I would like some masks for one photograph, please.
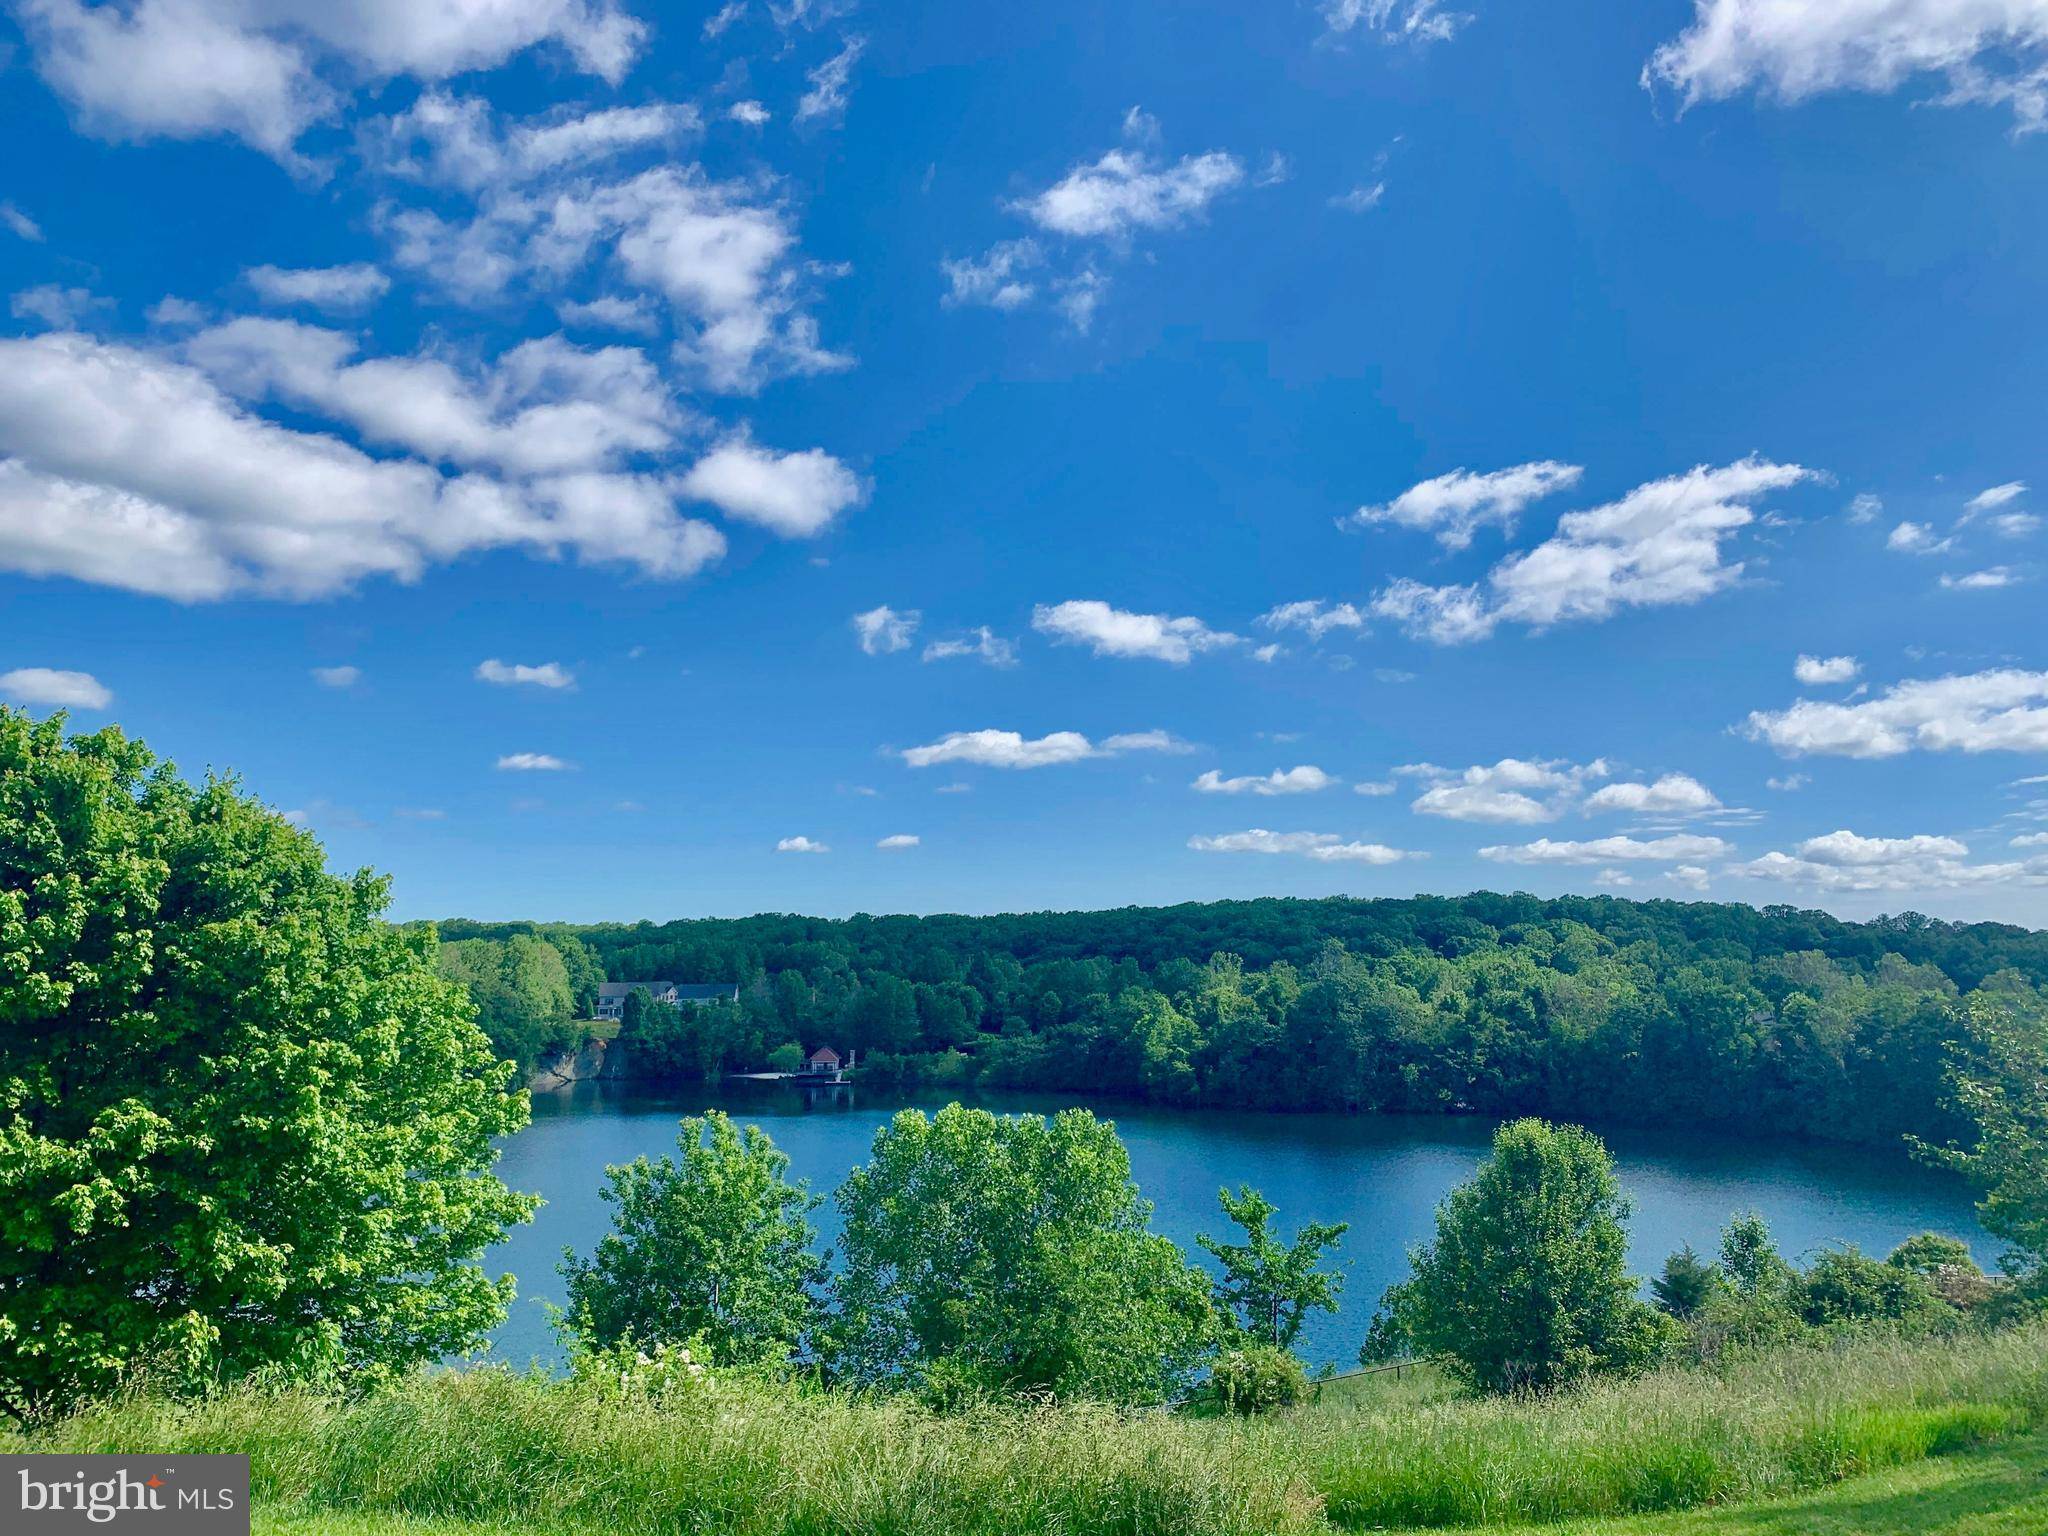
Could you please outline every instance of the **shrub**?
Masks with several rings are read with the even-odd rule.
[[[1221,1353],[1212,1365],[1209,1386],[1219,1407],[1227,1412],[1243,1415],[1260,1414],[1301,1403],[1309,1394],[1309,1381],[1301,1362],[1289,1351],[1265,1344],[1250,1344]]]

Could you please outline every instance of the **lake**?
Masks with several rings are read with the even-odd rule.
[[[1216,1204],[1218,1187],[1250,1182],[1276,1204],[1283,1237],[1305,1219],[1352,1223],[1338,1251],[1348,1277],[1339,1314],[1312,1314],[1298,1347],[1309,1362],[1351,1366],[1381,1291],[1407,1274],[1405,1248],[1431,1234],[1433,1207],[1484,1157],[1496,1122],[1477,1118],[1276,1114],[1097,1103],[1089,1106],[1118,1124],[1141,1192],[1155,1203],[1154,1227],[1191,1250],[1196,1233],[1236,1236]],[[945,1102],[841,1091],[840,1102],[807,1104],[796,1090],[748,1085],[658,1093],[610,1084],[586,1084],[535,1097],[532,1126],[506,1141],[499,1172],[512,1186],[546,1198],[536,1218],[486,1255],[486,1268],[518,1276],[519,1300],[493,1340],[498,1355],[515,1363],[561,1358],[541,1303],[563,1298],[556,1267],[565,1246],[586,1254],[609,1226],[610,1207],[598,1197],[606,1165],[672,1152],[678,1116],[712,1107],[761,1124],[791,1159],[792,1173],[826,1196],[867,1154],[876,1129],[907,1103],[932,1110]],[[1729,1214],[1750,1207],[1764,1214],[1785,1254],[1795,1258],[1841,1242],[1881,1255],[1913,1232],[1932,1229],[1965,1238],[1983,1263],[1998,1250],[1975,1221],[1970,1193],[1959,1181],[1896,1156],[1861,1149],[1763,1145],[1720,1137],[1633,1130],[1603,1132],[1636,1210],[1630,1227],[1632,1262],[1645,1275],[1684,1242],[1709,1255]],[[1054,1095],[984,1095],[973,1101],[998,1112],[1048,1113],[1074,1101]],[[829,1200],[817,1219],[829,1245],[838,1226]]]

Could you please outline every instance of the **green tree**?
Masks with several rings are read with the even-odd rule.
[[[836,1364],[855,1381],[903,1380],[932,1394],[1044,1392],[1130,1403],[1163,1401],[1183,1385],[1215,1333],[1206,1280],[1171,1241],[1149,1231],[1150,1207],[1130,1180],[1128,1156],[1112,1125],[1076,1108],[1054,1116],[1001,1118],[953,1104],[931,1117],[910,1109],[877,1132],[870,1161],[850,1174],[836,1196],[844,1222]]]
[[[786,1178],[788,1159],[756,1125],[737,1130],[725,1114],[713,1111],[680,1121],[680,1163],[668,1156],[608,1167],[602,1198],[614,1206],[613,1228],[585,1260],[566,1250],[562,1266],[570,1302],[564,1323],[588,1345],[679,1343],[701,1338],[724,1363],[786,1359],[806,1341],[817,1320],[825,1267],[812,1248],[816,1233],[809,1216],[823,1202]]]
[[[1198,1234],[1196,1242],[1216,1259],[1225,1272],[1213,1289],[1218,1308],[1246,1336],[1278,1349],[1292,1348],[1310,1307],[1335,1314],[1344,1275],[1321,1267],[1324,1256],[1350,1228],[1348,1223],[1309,1223],[1300,1228],[1292,1245],[1282,1243],[1268,1230],[1277,1208],[1251,1186],[1241,1186],[1235,1197],[1226,1189],[1218,1192],[1223,1212],[1245,1232],[1245,1242],[1232,1244]]]
[[[1720,1267],[1738,1297],[1745,1301],[1767,1301],[1780,1294],[1796,1277],[1795,1271],[1781,1256],[1761,1215],[1751,1210],[1734,1215],[1723,1232],[1720,1244]]]
[[[1437,1208],[1435,1240],[1411,1252],[1412,1276],[1388,1291],[1369,1347],[1384,1353],[1396,1340],[1425,1356],[1444,1357],[1455,1372],[1485,1390],[1548,1389],[1591,1374],[1641,1367],[1671,1335],[1675,1326],[1639,1300],[1625,1266],[1627,1203],[1604,1145],[1585,1129],[1526,1119],[1501,1127],[1478,1173]]]
[[[317,840],[220,778],[194,787],[116,729],[64,739],[61,716],[41,723],[0,708],[0,1403],[25,1414],[111,1387],[133,1366],[216,1379],[271,1368],[322,1380],[382,1374],[472,1347],[506,1312],[512,1280],[487,1278],[476,1258],[535,1205],[492,1176],[493,1140],[525,1124],[528,1105],[479,1028],[465,990],[437,975],[434,934],[385,924],[386,882],[368,873],[330,875]]]
[[[1956,1313],[1933,1292],[1927,1277],[1909,1268],[1868,1257],[1852,1247],[1823,1252],[1797,1284],[1797,1305],[1804,1321],[1815,1327],[1877,1323],[1891,1324],[1910,1332],[1924,1332],[1952,1322]]]
[[[1656,1306],[1679,1321],[1688,1321],[1698,1316],[1726,1283],[1718,1267],[1700,1258],[1688,1244],[1667,1257],[1662,1273],[1651,1280],[1651,1290]]]
[[[1959,1035],[1950,1076],[1952,1098],[1976,1129],[1973,1147],[1923,1148],[1932,1158],[1969,1176],[1982,1192],[1977,1211],[1986,1229],[2012,1246],[2002,1263],[2030,1303],[2048,1301],[2048,1032],[2034,1009],[2016,1006],[2006,998],[1978,995],[1951,1017]]]
[[[1980,1273],[1967,1245],[1960,1239],[1932,1232],[1923,1232],[1909,1237],[1895,1248],[1885,1259],[1888,1264],[1931,1277],[1944,1268],[1959,1268],[1969,1272]]]

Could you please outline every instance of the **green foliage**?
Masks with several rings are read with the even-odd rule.
[[[1888,1264],[1931,1277],[1943,1268],[1958,1268],[1980,1273],[1966,1243],[1954,1237],[1932,1232],[1923,1232],[1910,1237],[1896,1247],[1886,1258]]]
[[[1737,1296],[1746,1300],[1770,1299],[1778,1295],[1795,1279],[1795,1272],[1779,1253],[1760,1214],[1749,1210],[1733,1217],[1723,1232],[1720,1247],[1720,1266]]]
[[[857,1048],[877,1080],[897,1085],[1085,1091],[1182,1104],[1519,1116],[1735,1129],[1893,1146],[1907,1132],[1942,1145],[1971,1135],[1942,1081],[1965,1004],[2043,1009],[2037,988],[2048,982],[2048,935],[2003,926],[1937,923],[1910,914],[1857,925],[1793,908],[1480,894],[1457,898],[1230,902],[1092,913],[820,919],[785,916],[573,928],[448,923],[445,937],[502,939],[520,931],[579,942],[613,978],[734,978],[744,983],[737,1015],[692,1014],[693,1037],[660,1059],[680,1075],[759,1068],[769,1047],[791,1038]]]
[[[765,1066],[770,1072],[794,1073],[802,1067],[805,1057],[801,1044],[794,1042],[787,1042],[774,1048],[767,1056]]]
[[[1218,1406],[1225,1412],[1241,1415],[1261,1414],[1297,1405],[1309,1398],[1310,1386],[1302,1363],[1288,1350],[1267,1344],[1249,1343],[1223,1351],[1212,1363],[1209,1387]]]
[[[139,1367],[185,1380],[280,1372],[317,1379],[374,1376],[472,1347],[505,1313],[512,1281],[488,1279],[475,1259],[534,1206],[491,1175],[493,1139],[523,1126],[528,1113],[460,988],[436,974],[434,936],[383,924],[386,884],[368,873],[329,875],[316,840],[221,779],[194,786],[114,729],[65,740],[61,717],[42,723],[0,708],[0,1405],[24,1414],[107,1389]]]
[[[1906,1331],[1930,1331],[1953,1323],[1956,1314],[1932,1291],[1927,1277],[1911,1269],[1877,1260],[1850,1247],[1821,1253],[1799,1281],[1795,1301],[1803,1321],[1813,1327],[1887,1323]]]
[[[2048,1029],[2035,1000],[2021,1000],[2007,987],[1998,1000],[1975,1000],[1958,1018],[1966,1033],[1953,1055],[1951,1081],[1954,1095],[1975,1129],[1974,1144],[1930,1152],[1936,1159],[1970,1177],[1984,1193],[1977,1209],[1985,1228],[2012,1245],[2006,1263],[2029,1302],[2048,1303]]]
[[[1349,1231],[1349,1223],[1313,1223],[1302,1226],[1291,1245],[1281,1243],[1268,1229],[1277,1209],[1256,1190],[1242,1185],[1235,1197],[1226,1189],[1218,1192],[1223,1212],[1245,1232],[1245,1243],[1231,1244],[1198,1234],[1196,1241],[1222,1265],[1223,1275],[1213,1288],[1217,1308],[1246,1337],[1283,1351],[1291,1348],[1311,1307],[1334,1314],[1343,1282],[1343,1274],[1321,1268],[1324,1255]]]
[[[1000,1117],[954,1104],[933,1117],[905,1110],[877,1133],[869,1163],[853,1171],[836,1195],[844,1224],[834,1367],[858,1382],[899,1381],[949,1400],[981,1394],[1047,1393],[1124,1403],[1161,1402],[1181,1388],[1215,1332],[1205,1280],[1171,1241],[1149,1231],[1150,1209],[1130,1180],[1128,1157],[1112,1124],[1076,1108],[1051,1117]]]
[[[1688,1243],[1667,1258],[1662,1273],[1651,1280],[1651,1290],[1656,1306],[1679,1321],[1689,1321],[1698,1316],[1726,1284],[1718,1267],[1700,1258]]]
[[[530,934],[516,933],[503,940],[469,939],[440,945],[439,968],[442,975],[465,985],[476,1005],[478,1020],[498,1053],[517,1062],[523,1071],[576,1042],[576,989],[562,951],[556,944]]]
[[[602,1198],[615,1207],[612,1229],[586,1260],[566,1252],[562,1268],[571,1302],[564,1323],[586,1347],[698,1343],[723,1363],[786,1359],[806,1340],[817,1322],[825,1266],[811,1249],[816,1235],[809,1215],[823,1202],[786,1178],[788,1159],[756,1125],[740,1130],[720,1111],[680,1122],[680,1163],[669,1157],[610,1166]]]
[[[1411,1253],[1413,1275],[1387,1292],[1376,1328],[1379,1352],[1397,1340],[1423,1356],[1443,1356],[1457,1373],[1485,1391],[1546,1390],[1594,1374],[1641,1369],[1673,1338],[1675,1325],[1639,1301],[1625,1267],[1627,1204],[1603,1143],[1581,1128],[1523,1119],[1498,1130],[1489,1159],[1437,1209],[1435,1239]]]

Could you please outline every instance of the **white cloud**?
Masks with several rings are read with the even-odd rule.
[[[45,237],[40,225],[32,218],[11,202],[0,201],[0,223],[18,238],[34,243],[42,243]]]
[[[2025,512],[2011,512],[1996,515],[1992,519],[1992,526],[2000,536],[2010,538],[2027,537],[2038,531],[2042,524],[2041,517]]]
[[[1707,867],[1691,864],[1681,864],[1666,872],[1666,878],[1697,892],[1705,892],[1710,884],[1711,877]]]
[[[582,348],[560,336],[534,338],[507,350],[489,365],[469,365],[431,354],[356,359],[357,340],[339,331],[283,320],[243,317],[198,333],[185,343],[185,355],[234,393],[251,400],[278,399],[348,424],[370,441],[400,447],[434,460],[463,466],[488,465],[525,475],[614,467],[636,456],[665,453],[691,422],[646,354],[632,347]]]
[[[483,193],[475,215],[452,221],[433,208],[381,205],[376,216],[397,265],[425,274],[459,300],[492,304],[522,285],[554,291],[595,267],[609,280],[666,300],[679,335],[673,353],[676,364],[711,389],[749,393],[773,378],[833,371],[851,366],[851,358],[821,348],[816,323],[805,310],[815,266],[802,262],[790,214],[762,181],[712,181],[698,164],[665,163],[621,180],[555,177],[536,186],[493,187]]]
[[[1690,834],[1676,834],[1646,840],[1627,836],[1615,836],[1583,841],[1555,841],[1546,837],[1527,844],[1483,846],[1479,851],[1482,858],[1503,863],[1588,865],[1620,861],[1679,863],[1726,856],[1732,849],[1728,843],[1718,837]]]
[[[461,188],[474,193],[588,168],[637,151],[663,149],[702,129],[698,109],[678,103],[655,103],[582,112],[558,111],[526,119],[503,121],[484,98],[428,90],[403,112],[369,122],[360,133],[362,153],[377,170],[409,180]]]
[[[183,327],[201,325],[207,318],[207,311],[200,305],[177,296],[167,295],[147,310],[146,317],[151,325],[163,327]]]
[[[949,289],[940,302],[949,305],[978,304],[1005,311],[1016,309],[1031,301],[1038,291],[1035,281],[1023,275],[1043,265],[1044,255],[1038,242],[1028,237],[996,243],[980,257],[941,261],[941,269],[948,279]]]
[[[1388,796],[1396,791],[1398,785],[1390,781],[1358,781],[1353,786],[1354,792],[1364,796],[1377,797]]]
[[[1313,641],[1320,641],[1326,634],[1339,629],[1363,632],[1365,625],[1364,617],[1354,605],[1347,602],[1328,606],[1319,599],[1294,601],[1278,605],[1259,617],[1256,622],[1265,627],[1277,630],[1300,630]]]
[[[354,687],[362,678],[361,669],[353,665],[318,666],[311,670],[311,675],[320,686],[344,690]]]
[[[855,37],[847,40],[839,52],[807,73],[809,88],[799,100],[794,119],[799,123],[834,119],[843,116],[852,69],[866,48],[864,39]]]
[[[908,767],[920,768],[949,763],[966,763],[1006,769],[1028,769],[1059,765],[1136,751],[1182,753],[1191,749],[1169,733],[1159,730],[1113,735],[1097,745],[1079,732],[1055,732],[1031,740],[1014,731],[987,729],[951,733],[935,742],[900,752]]]
[[[1857,524],[1866,524],[1874,520],[1883,510],[1884,504],[1881,498],[1871,493],[1860,493],[1852,499],[1847,512],[1848,520]]]
[[[1347,521],[1364,528],[1385,522],[1432,534],[1449,550],[1468,547],[1480,526],[1497,525],[1511,533],[1518,516],[1530,503],[1574,486],[1582,476],[1582,467],[1553,461],[1537,461],[1477,475],[1461,469],[1416,484],[1386,504],[1361,506]]]
[[[501,771],[544,772],[567,771],[574,765],[552,754],[531,752],[519,752],[502,756],[497,759],[496,766]]]
[[[978,658],[990,667],[1007,668],[1016,665],[1017,659],[1015,643],[998,636],[987,626],[979,626],[966,636],[933,641],[926,646],[922,658],[926,662],[959,658]]]
[[[1585,799],[1583,808],[1586,813],[1618,812],[1657,817],[1682,817],[1706,814],[1724,809],[1719,799],[1699,781],[1682,772],[1662,775],[1652,783],[1617,783],[1604,786]]]
[[[775,852],[782,853],[819,854],[830,853],[829,845],[812,839],[806,836],[799,835],[780,839],[775,846]]]
[[[1252,659],[1262,664],[1270,664],[1286,652],[1278,643],[1269,643],[1255,648],[1250,653]]]
[[[574,675],[560,663],[552,661],[536,665],[506,663],[494,657],[480,662],[474,674],[478,680],[495,685],[508,686],[523,685],[555,690],[572,689],[575,685]]]
[[[1378,207],[1383,199],[1387,185],[1381,181],[1368,184],[1358,184],[1342,193],[1333,195],[1327,201],[1329,206],[1344,212],[1360,213],[1369,211]]]
[[[1538,761],[1504,758],[1491,765],[1475,765],[1458,771],[1425,763],[1406,765],[1395,770],[1398,775],[1420,779],[1429,786],[1410,806],[1415,813],[1468,822],[1525,824],[1555,820],[1568,809],[1588,781],[1604,777],[1609,769],[1602,759],[1582,766],[1560,761]]]
[[[1391,41],[1403,41],[1419,45],[1448,40],[1473,19],[1471,14],[1444,10],[1442,0],[1324,0],[1320,7],[1329,37],[1343,36],[1361,25]]]
[[[1139,230],[1171,229],[1201,216],[1215,199],[1239,187],[1245,179],[1244,167],[1235,155],[1217,151],[1185,156],[1169,166],[1136,149],[1120,148],[1108,151],[1093,163],[1076,167],[1054,185],[1014,205],[1018,211],[1045,230],[1067,236],[1123,241]]]
[[[1242,776],[1225,779],[1217,770],[1207,770],[1192,782],[1192,787],[1199,792],[1217,794],[1252,794],[1270,796],[1317,792],[1331,787],[1340,782],[1315,765],[1300,765],[1286,770],[1276,770],[1264,776]]]
[[[22,704],[100,710],[111,706],[114,695],[92,675],[82,671],[27,667],[0,673],[0,692]]]
[[[1806,787],[1811,781],[1809,775],[1794,773],[1788,775],[1767,778],[1766,787],[1777,792],[1796,792]]]
[[[708,40],[717,38],[744,15],[747,9],[747,0],[730,0],[704,21],[701,34]]]
[[[1917,555],[1939,553],[1953,546],[1953,538],[1936,538],[1930,524],[1903,520],[1895,526],[1887,538],[1886,547],[1895,552]]]
[[[1433,588],[1404,578],[1389,584],[1374,600],[1374,613],[1401,622],[1411,635],[1445,645],[1483,639],[1505,620],[1542,628],[1572,620],[1601,621],[1626,608],[1693,603],[1738,581],[1745,565],[1724,560],[1724,542],[1756,519],[1750,505],[1765,493],[1819,477],[1811,470],[1752,457],[1720,468],[1698,467],[1687,473],[1640,485],[1618,501],[1561,517],[1555,535],[1531,550],[1504,559],[1489,572],[1487,593],[1472,585]]]
[[[1038,605],[1033,612],[1033,628],[1060,643],[1086,644],[1098,656],[1154,659],[1177,665],[1186,664],[1194,654],[1239,645],[1242,638],[1229,632],[1212,630],[1198,618],[1136,613],[1117,609],[1100,600],[1068,600],[1055,605]]]
[[[855,615],[850,622],[856,631],[862,651],[870,655],[890,654],[904,650],[910,645],[921,620],[921,613],[917,610],[897,611],[886,604]]]
[[[881,850],[904,850],[920,846],[921,840],[920,836],[909,834],[894,834],[882,838],[874,845]]]
[[[1749,877],[1836,891],[1937,891],[2023,878],[2040,880],[2039,861],[1971,865],[1967,845],[1953,837],[1922,835],[1900,838],[1872,838],[1840,830],[1800,842],[1793,854],[1775,851],[1733,868],[1731,872]]]
[[[697,462],[677,483],[683,495],[716,505],[728,515],[759,525],[784,538],[811,538],[823,532],[840,513],[865,501],[868,489],[861,478],[837,459],[817,448],[780,454],[737,437],[726,441]]]
[[[566,550],[587,561],[626,561],[657,577],[688,576],[724,553],[724,538],[711,526],[678,516],[667,489],[643,475],[564,473],[513,486],[486,476],[445,477],[421,461],[373,458],[331,436],[290,430],[246,413],[197,370],[157,355],[72,334],[0,340],[0,456],[0,507],[0,566],[33,575],[58,575],[191,601],[248,592],[302,599],[344,591],[371,575],[414,580],[428,567],[485,548],[523,547],[549,556]]]
[[[1849,682],[1857,676],[1861,668],[1856,657],[1845,655],[1824,658],[1801,654],[1796,659],[1793,672],[1797,681],[1808,686],[1822,686]]]
[[[301,304],[325,310],[351,312],[365,308],[387,293],[390,285],[388,277],[376,266],[364,262],[323,268],[288,269],[266,264],[248,269],[243,276],[264,302],[281,305]]]
[[[733,103],[725,114],[728,120],[750,127],[761,127],[771,120],[771,114],[760,101],[748,99]]]
[[[1322,862],[1356,862],[1379,866],[1427,856],[1379,844],[1345,840],[1337,834],[1310,832],[1277,832],[1257,828],[1230,834],[1190,837],[1187,846],[1196,852],[1278,854],[1298,855]]]
[[[429,81],[496,66],[532,46],[558,44],[579,69],[616,83],[636,55],[646,28],[606,0],[320,0],[137,0],[125,6],[68,0],[26,0],[18,8],[40,73],[75,108],[86,129],[115,138],[236,136],[287,164],[302,165],[293,145],[310,126],[334,118],[355,86],[405,74]]]
[[[2020,579],[2012,567],[2000,565],[1959,575],[1943,574],[1938,583],[1943,589],[1968,591],[1998,589],[2015,584]]]
[[[53,284],[39,285],[14,294],[10,301],[10,311],[16,319],[39,321],[50,329],[65,330],[78,326],[113,308],[113,301],[96,295],[82,287]]]
[[[2048,832],[2039,832],[2023,834],[2009,839],[2009,845],[2016,848],[2023,847],[2048,847]]]
[[[1965,505],[1965,512],[1970,513],[1989,511],[2005,506],[2025,493],[2029,487],[2022,481],[2012,481],[1988,488],[1970,499]]]
[[[1943,104],[1978,102],[2009,105],[2015,116],[2015,132],[2026,133],[2048,125],[2048,5],[2041,0],[1830,0],[1824,4],[1766,0],[1695,0],[1695,20],[1685,32],[1656,51],[1641,73],[1644,87],[1668,86],[1688,104],[1728,98],[1750,89],[1788,104],[1833,91],[1889,92],[1920,76],[1939,75],[1946,89],[1933,99]]]
[[[1831,755],[1864,758],[1894,757],[1911,751],[2048,751],[2048,673],[1996,668],[1978,673],[1899,683],[1873,698],[1853,703],[1827,703],[1801,699],[1782,712],[1753,711],[1746,723],[1747,734],[1788,756]]]
[[[651,304],[644,296],[601,295],[588,301],[561,300],[555,304],[556,313],[565,326],[579,326],[645,335],[654,333],[658,328],[658,322]]]

